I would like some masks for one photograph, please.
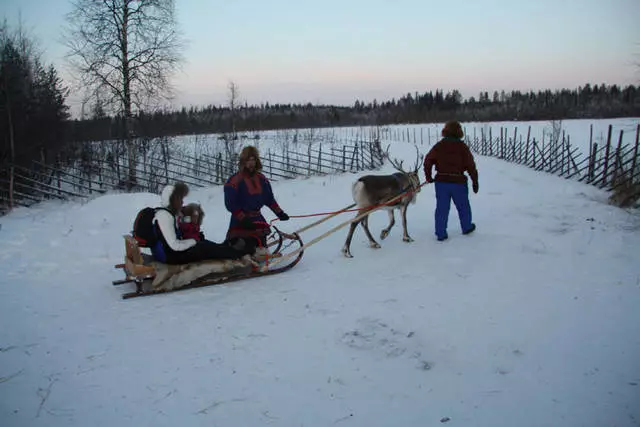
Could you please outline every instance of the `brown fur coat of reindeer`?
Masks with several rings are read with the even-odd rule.
[[[418,171],[422,163],[422,156],[416,147],[417,158],[414,168],[409,171],[405,171],[402,166],[402,162],[392,159],[389,155],[389,146],[387,152],[387,157],[392,165],[398,172],[388,175],[369,175],[361,177],[352,185],[352,195],[358,209],[358,215],[362,215],[367,210],[377,207],[404,192],[407,195],[382,208],[388,211],[389,217],[389,225],[380,232],[380,239],[384,240],[389,234],[395,223],[394,210],[399,209],[401,213],[403,230],[403,242],[410,242],[414,241],[409,235],[407,229],[407,220],[406,216],[408,205],[416,202],[417,195],[421,187]],[[373,238],[368,226],[368,214],[362,218],[351,224],[342,252],[347,257],[353,257],[350,250],[351,241],[355,230],[359,224],[361,224],[372,248],[381,248],[380,244]]]

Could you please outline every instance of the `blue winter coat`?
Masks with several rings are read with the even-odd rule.
[[[250,174],[245,171],[241,171],[230,177],[225,184],[224,189],[225,203],[226,208],[231,214],[227,238],[240,237],[257,234],[255,230],[248,230],[241,225],[244,218],[249,218],[256,226],[258,234],[267,235],[271,232],[266,220],[260,211],[265,206],[271,209],[273,213],[277,215],[283,212],[276,201],[269,180],[261,173]]]

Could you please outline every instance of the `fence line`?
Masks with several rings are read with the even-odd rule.
[[[48,199],[60,199],[85,198],[95,193],[104,193],[108,191],[143,191],[158,193],[165,184],[180,181],[196,187],[224,184],[227,178],[237,171],[238,153],[227,153],[220,151],[216,153],[197,152],[187,153],[164,140],[159,138],[157,146],[147,143],[138,145],[137,163],[134,167],[136,182],[132,185],[128,182],[129,168],[127,154],[120,144],[84,146],[82,152],[73,159],[57,159],[53,164],[45,164],[41,161],[32,161],[29,166],[4,164],[0,173],[0,213],[5,213],[13,206],[29,206]],[[338,149],[331,144],[322,143],[304,148],[304,152],[285,150],[279,153],[272,148],[262,154],[263,173],[272,180],[289,179],[305,176],[361,171],[379,168],[384,162],[380,143],[361,140],[351,145],[344,145]],[[12,178],[8,172],[14,170]]]
[[[623,144],[624,130],[620,130],[616,145],[612,139],[612,125],[609,124],[606,143],[602,148],[592,141],[593,129],[591,125],[590,136],[589,153],[585,154],[571,144],[570,136],[563,133],[545,141],[544,136],[541,142],[530,138],[531,126],[528,127],[526,140],[517,137],[517,126],[514,130],[513,138],[509,138],[505,129],[501,128],[500,137],[492,138],[491,132],[487,136],[483,130],[480,136],[466,137],[465,141],[474,153],[499,158],[510,162],[524,165],[539,171],[551,173],[566,178],[588,183],[602,189],[613,190],[623,193],[618,201],[621,206],[632,204],[640,198],[640,172],[638,162],[640,135],[640,124],[636,127],[635,144]]]

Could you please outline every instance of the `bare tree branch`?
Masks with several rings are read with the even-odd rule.
[[[144,109],[154,101],[172,96],[171,77],[183,59],[181,53],[183,42],[177,29],[174,0],[74,0],[72,11],[67,17],[68,28],[65,35],[66,44],[69,49],[68,61],[78,73],[78,81],[86,90],[86,96],[100,101],[100,105],[123,118],[123,136],[129,143],[129,169],[133,174],[135,162],[131,138],[133,114]],[[130,181],[135,181],[135,175],[130,175]]]

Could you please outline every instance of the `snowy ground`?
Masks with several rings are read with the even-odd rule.
[[[489,158],[477,158],[480,172],[480,194],[470,196],[478,232],[462,236],[452,207],[448,241],[439,244],[433,234],[434,187],[426,186],[409,210],[409,229],[415,243],[402,243],[400,221],[379,250],[370,249],[360,228],[352,243],[353,260],[340,255],[346,228],[311,247],[296,268],[279,276],[124,301],[119,297],[131,285],[111,286],[122,274],[113,268],[123,257],[122,235],[129,231],[135,214],[142,206],[158,204],[159,196],[148,194],[107,195],[85,203],[47,203],[0,218],[0,322],[0,426],[14,426],[437,426],[640,426],[640,216],[605,204],[607,194],[595,188]],[[291,216],[341,208],[351,203],[350,186],[355,174],[275,183],[274,190],[280,203]],[[205,231],[209,238],[222,239],[228,219],[220,186],[193,192],[187,201],[200,201],[206,210]],[[307,242],[351,215],[347,214],[302,234]],[[375,236],[386,223],[387,215],[379,211],[369,221]],[[397,145],[395,154],[413,164],[413,146]],[[313,220],[306,217],[281,225],[290,232]]]
[[[414,142],[422,148],[427,149],[439,140],[443,123],[421,123],[396,125],[300,129],[289,129],[268,131],[246,132],[240,134],[246,143],[255,144],[264,152],[270,150],[275,153],[281,153],[283,149],[306,153],[309,141],[315,146],[322,144],[327,150],[327,145],[341,145],[346,141],[348,145],[359,140],[372,140],[379,135],[383,142],[402,141]],[[501,128],[505,133],[507,140],[512,139],[515,134],[518,141],[522,138],[525,143],[530,126],[530,138],[541,144],[543,140],[547,143],[555,125],[562,141],[562,132],[569,138],[572,147],[579,148],[583,155],[588,155],[591,141],[601,147],[606,146],[608,127],[612,126],[611,145],[616,148],[622,131],[622,144],[631,146],[635,143],[637,128],[640,123],[640,117],[605,119],[572,119],[553,122],[544,120],[534,121],[462,122],[467,136],[471,141],[475,138],[481,139],[483,131],[487,139],[491,135],[494,141],[500,138]],[[222,147],[219,134],[204,134],[177,136],[172,140],[188,152],[201,150],[205,152],[214,148],[218,143],[218,150]],[[256,135],[260,135],[260,139],[251,139]]]

